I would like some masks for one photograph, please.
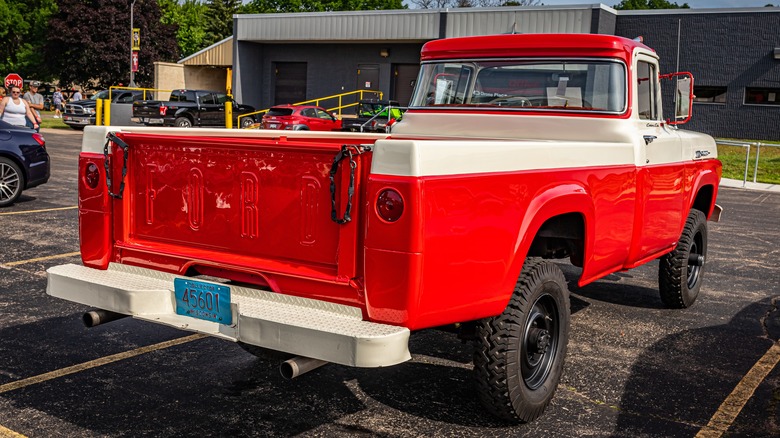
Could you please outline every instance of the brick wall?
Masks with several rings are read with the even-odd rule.
[[[615,34],[631,38],[642,35],[646,44],[657,51],[661,58],[661,73],[677,71],[678,35],[678,19],[680,26],[679,71],[690,71],[694,76],[696,85],[727,87],[726,104],[694,103],[692,121],[682,127],[720,137],[765,140],[780,140],[780,105],[770,106],[744,105],[745,87],[759,87],[780,88],[780,60],[773,59],[773,49],[780,46],[780,11],[774,9],[766,12],[734,13],[641,14],[633,15],[617,15]]]

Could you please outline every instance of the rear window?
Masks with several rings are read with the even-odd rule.
[[[268,111],[267,115],[270,116],[289,116],[293,114],[293,109],[291,108],[272,108]]]
[[[169,100],[171,101],[186,102],[196,102],[195,97],[195,93],[192,91],[181,92],[183,91],[174,90],[172,93]]]
[[[586,60],[524,60],[508,61],[477,60],[427,63],[422,66],[415,91],[410,106],[417,107],[445,106],[467,108],[472,107],[503,108],[519,110],[586,111],[620,113],[626,111],[627,97],[626,74],[625,65],[616,61]]]

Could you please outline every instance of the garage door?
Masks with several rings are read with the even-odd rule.
[[[274,62],[275,72],[274,105],[298,103],[307,100],[307,63],[293,62]]]

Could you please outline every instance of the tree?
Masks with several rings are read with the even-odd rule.
[[[173,24],[178,25],[176,36],[180,54],[183,58],[190,55],[208,46],[208,44],[204,44],[206,37],[206,4],[198,0],[185,0],[181,3],[177,0],[159,0],[162,16],[161,20],[163,24]]]
[[[57,11],[57,5],[55,0],[0,0],[0,55],[0,73],[17,72],[23,76],[43,80],[49,80],[52,74],[47,70],[44,55],[39,49],[45,42],[49,17]]]
[[[242,7],[242,0],[207,0],[205,15],[205,37],[203,42],[206,47],[220,41],[229,36],[233,35],[233,15],[239,13]]]
[[[50,33],[44,49],[46,58],[62,84],[77,84],[104,88],[121,83],[128,84],[130,73],[130,2],[126,0],[59,0],[59,11],[49,21]],[[161,12],[156,0],[135,0],[133,26],[141,29],[141,49],[139,55],[139,69],[135,76],[136,83],[141,86],[152,86],[153,63],[157,61],[176,62],[179,54],[176,41],[176,25],[161,23]]]
[[[613,9],[624,10],[653,9],[670,9],[691,8],[686,2],[679,6],[677,3],[666,0],[622,0],[619,4],[615,5]]]

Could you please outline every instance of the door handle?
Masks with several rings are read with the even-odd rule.
[[[656,138],[657,140],[657,136],[649,135],[644,135],[643,138],[645,142],[646,145],[648,145],[654,141]]]

